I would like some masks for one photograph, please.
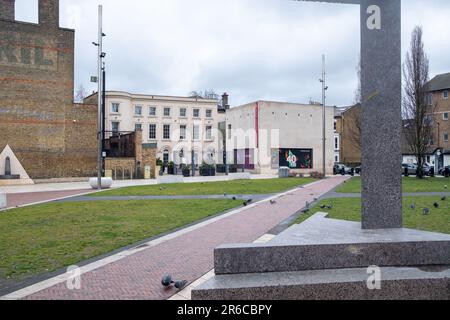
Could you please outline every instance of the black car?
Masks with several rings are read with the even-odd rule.
[[[355,167],[355,169],[354,169],[356,174],[361,174],[362,170],[361,172],[361,166],[357,166],[359,167]]]
[[[348,174],[352,174],[354,171],[355,170],[343,164],[335,164],[333,168],[333,171],[335,175],[340,174],[344,174],[344,175]]]
[[[448,166],[447,166],[443,168],[442,167],[439,171],[439,175],[445,176],[445,171],[447,168],[447,172],[450,173],[450,165]]]

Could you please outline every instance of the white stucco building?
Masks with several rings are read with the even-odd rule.
[[[226,143],[228,163],[243,164],[247,170],[259,173],[277,173],[279,166],[288,166],[295,172],[301,173],[322,172],[323,149],[322,144],[322,105],[316,105],[262,101],[252,103],[232,108],[226,111],[227,136]],[[332,174],[334,161],[334,107],[326,107],[326,174]]]
[[[192,154],[190,150],[194,150],[194,161],[197,166],[204,161],[218,164],[223,162],[223,142],[219,133],[219,126],[225,128],[225,109],[218,105],[219,101],[208,99],[183,97],[134,94],[118,91],[106,91],[106,123],[105,127],[108,135],[139,130],[143,131],[143,143],[156,145],[157,151],[157,157],[167,163],[173,161],[176,165],[183,164],[191,164]]]

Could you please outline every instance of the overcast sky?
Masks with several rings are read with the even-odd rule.
[[[91,93],[96,87],[89,82],[90,75],[96,74],[96,48],[90,43],[97,40],[97,4],[104,4],[104,31],[107,35],[104,49],[107,53],[107,89],[149,94],[186,95],[193,90],[213,89],[218,93],[229,92],[232,106],[261,99],[308,103],[310,99],[319,101],[321,97],[321,54],[327,54],[328,105],[352,105],[357,84],[356,67],[358,62],[360,42],[359,23],[359,10],[357,6],[298,2],[286,0],[91,0],[61,0],[61,26],[76,29],[76,45],[75,86],[82,84]],[[430,58],[431,76],[441,73],[450,72],[450,41],[447,34],[450,29],[450,5],[448,0],[403,0],[402,26],[403,30],[402,47],[404,56],[409,45],[411,30],[417,25],[423,25],[426,50]],[[16,0],[17,20],[37,22],[37,0]]]

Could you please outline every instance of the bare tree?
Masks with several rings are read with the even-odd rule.
[[[82,84],[80,84],[77,89],[75,93],[74,102],[77,103],[82,103],[84,99],[87,95],[87,93]]]
[[[358,103],[350,109],[344,113],[345,128],[346,128],[345,132],[346,136],[351,143],[352,147],[356,153],[361,151],[361,105],[362,104]]]
[[[207,90],[205,90],[195,91],[195,90],[190,92],[189,97],[197,98],[206,99],[220,100],[220,95],[215,92],[215,90],[211,89]]]
[[[432,116],[434,112],[434,106],[428,104],[427,97],[428,94],[426,85],[429,80],[429,60],[424,50],[423,35],[423,28],[418,26],[413,30],[411,39],[410,50],[406,55],[406,59],[403,66],[404,80],[403,114],[407,124],[404,128],[405,139],[412,153],[417,159],[417,164],[418,168],[417,173],[417,178],[423,178],[423,171],[424,159],[433,137],[433,121]]]

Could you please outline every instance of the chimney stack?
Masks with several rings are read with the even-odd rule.
[[[0,19],[4,20],[13,21],[15,20],[15,0],[0,0]]]
[[[226,109],[229,109],[230,108],[229,101],[229,95],[226,93],[225,92],[222,96],[222,107]]]
[[[59,28],[59,0],[39,0],[39,24],[42,26],[50,28]]]

